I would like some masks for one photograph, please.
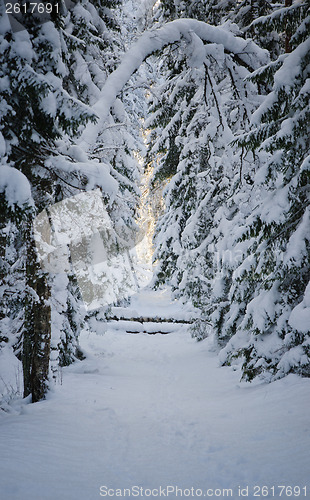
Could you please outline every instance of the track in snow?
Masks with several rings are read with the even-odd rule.
[[[0,419],[1,467],[0,498],[7,500],[89,500],[101,498],[99,486],[120,489],[136,486],[150,489],[170,486],[197,489],[210,498],[210,492],[233,491],[229,498],[239,498],[238,486],[249,487],[249,493],[255,485],[289,485],[310,486],[308,481],[310,468],[310,430],[309,421],[310,399],[310,380],[292,376],[269,385],[245,385],[239,383],[240,371],[218,366],[216,353],[210,351],[211,339],[197,344],[184,329],[169,335],[129,335],[111,328],[105,335],[83,333],[80,343],[88,354],[88,358],[63,370],[63,383],[50,394],[47,401],[21,407],[21,414],[6,415]],[[179,498],[175,493],[170,493],[169,498]]]

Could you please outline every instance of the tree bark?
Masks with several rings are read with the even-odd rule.
[[[24,397],[32,394],[32,403],[44,399],[48,386],[49,365],[51,333],[51,312],[49,300],[50,296],[50,289],[47,282],[47,277],[40,267],[37,257],[35,245],[32,232],[32,227],[29,227],[28,234],[28,241],[26,271],[27,295],[25,311],[25,326],[23,346]]]
[[[291,33],[289,28],[286,24],[285,35],[285,53],[290,53],[291,51],[290,41],[291,37]],[[285,7],[290,7],[292,4],[292,0],[285,0]]]

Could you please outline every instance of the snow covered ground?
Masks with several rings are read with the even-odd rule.
[[[279,486],[300,487],[300,497],[310,497],[310,380],[293,375],[267,385],[240,384],[240,372],[227,367],[219,367],[216,352],[210,348],[211,339],[196,343],[184,329],[169,335],[128,334],[110,329],[103,335],[83,333],[80,343],[88,355],[87,359],[63,370],[62,384],[50,393],[47,400],[33,405],[21,404],[15,407],[16,414],[0,414],[1,465],[0,498],[6,500],[90,500],[113,496],[156,497],[204,497],[256,498],[255,492],[266,498],[288,498],[291,489],[281,490]],[[148,310],[160,314],[178,307],[161,293],[148,292],[133,304],[140,314]],[[269,490],[253,489],[267,485]]]

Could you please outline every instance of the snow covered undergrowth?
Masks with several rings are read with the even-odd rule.
[[[83,333],[80,340],[88,358],[63,370],[63,383],[50,392],[46,401],[22,406],[20,414],[0,414],[1,467],[0,498],[8,500],[92,500],[100,497],[100,486],[115,489],[138,487],[163,490],[167,496],[167,486],[199,489],[208,497],[217,490],[232,488],[232,498],[238,498],[238,486],[249,487],[248,498],[253,498],[253,485],[276,485],[307,486],[309,496],[310,448],[310,380],[293,375],[267,385],[239,384],[240,372],[227,367],[219,367],[216,353],[210,349],[211,338],[197,344],[184,330],[168,335],[132,335],[110,329],[105,335]],[[181,496],[170,490],[169,498]],[[148,491],[140,497],[148,497]]]

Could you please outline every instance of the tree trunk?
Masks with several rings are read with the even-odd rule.
[[[285,53],[290,53],[291,51],[290,41],[291,37],[291,33],[289,28],[287,24],[286,26],[285,33]],[[290,7],[292,4],[292,0],[285,0],[285,7]]]
[[[49,301],[50,295],[50,290],[47,281],[47,277],[40,267],[37,257],[32,231],[32,227],[30,227],[28,233],[29,237],[28,241],[26,271],[27,295],[25,311],[25,327],[23,348],[24,397],[32,394],[32,402],[38,401],[44,398],[48,385],[51,331],[51,313]]]
[[[0,192],[0,286],[3,286],[5,282],[7,273],[7,266],[5,256],[6,252],[7,236],[6,232],[4,230],[6,223],[8,219],[7,210],[7,206],[4,194]],[[5,314],[4,312],[5,308],[4,299],[4,295],[5,291],[1,293],[0,298],[0,344],[4,341],[6,342],[8,339],[6,332],[1,332],[1,320],[5,318]]]

